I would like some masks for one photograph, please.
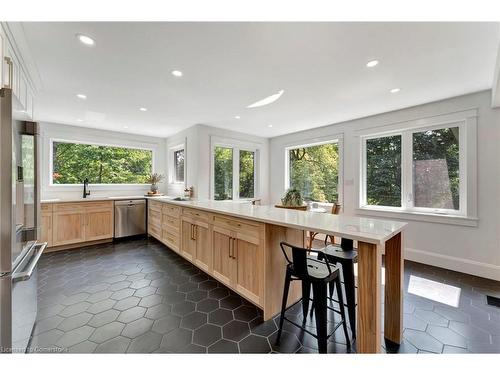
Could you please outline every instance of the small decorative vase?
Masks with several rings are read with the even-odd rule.
[[[158,192],[158,185],[156,183],[152,183],[154,184],[151,184],[151,190],[153,194],[157,194]]]

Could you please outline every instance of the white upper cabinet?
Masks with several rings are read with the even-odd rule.
[[[26,68],[22,66],[15,49],[0,26],[0,45],[1,61],[0,82],[2,88],[7,87],[12,89],[13,97],[13,111],[16,118],[27,120],[33,120],[33,113],[34,91],[27,74]]]

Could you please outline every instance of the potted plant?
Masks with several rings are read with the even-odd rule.
[[[152,184],[151,185],[151,191],[148,193],[151,195],[157,195],[158,193],[158,185],[164,178],[165,177],[161,174],[157,173],[152,173],[154,174],[149,175],[148,179],[148,183]]]
[[[281,205],[277,205],[277,207],[283,208],[287,208],[303,210],[307,209],[307,205],[304,205],[304,204],[301,192],[296,189],[291,188],[287,190],[283,198],[281,198]]]

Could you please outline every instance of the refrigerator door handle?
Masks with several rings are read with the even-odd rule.
[[[16,282],[29,280],[31,278],[32,274],[36,267],[39,260],[47,245],[46,241],[45,243],[37,244],[35,246],[34,254],[31,259],[25,271],[21,272],[14,272],[12,275],[12,282]]]

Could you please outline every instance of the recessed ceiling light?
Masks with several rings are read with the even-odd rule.
[[[123,126],[124,129],[128,129],[130,127],[126,126]]]
[[[396,93],[400,91],[400,88],[394,88],[390,90],[390,93]]]
[[[75,121],[79,122],[83,122],[83,120],[79,118]]]
[[[238,115],[237,115],[233,118],[238,119],[242,118]]]
[[[274,94],[247,106],[247,108],[254,108],[264,106],[270,104],[274,102],[280,98],[284,92],[284,90],[280,90],[278,93]]]
[[[147,108],[143,107],[139,108],[140,111],[146,112],[147,110]]]
[[[86,35],[82,34],[76,34],[76,36],[80,42],[86,45],[91,46],[95,45],[95,40],[90,37]]]
[[[180,71],[178,70],[174,70],[170,73],[174,76],[177,77],[182,77],[183,75],[184,74]]]
[[[268,127],[271,128],[274,126],[271,124],[269,124]]]
[[[377,66],[379,63],[379,61],[377,60],[372,60],[370,61],[365,65],[370,68],[373,67]]]
[[[84,94],[78,94],[76,95],[79,99],[83,99],[83,100],[87,98],[88,97]]]

